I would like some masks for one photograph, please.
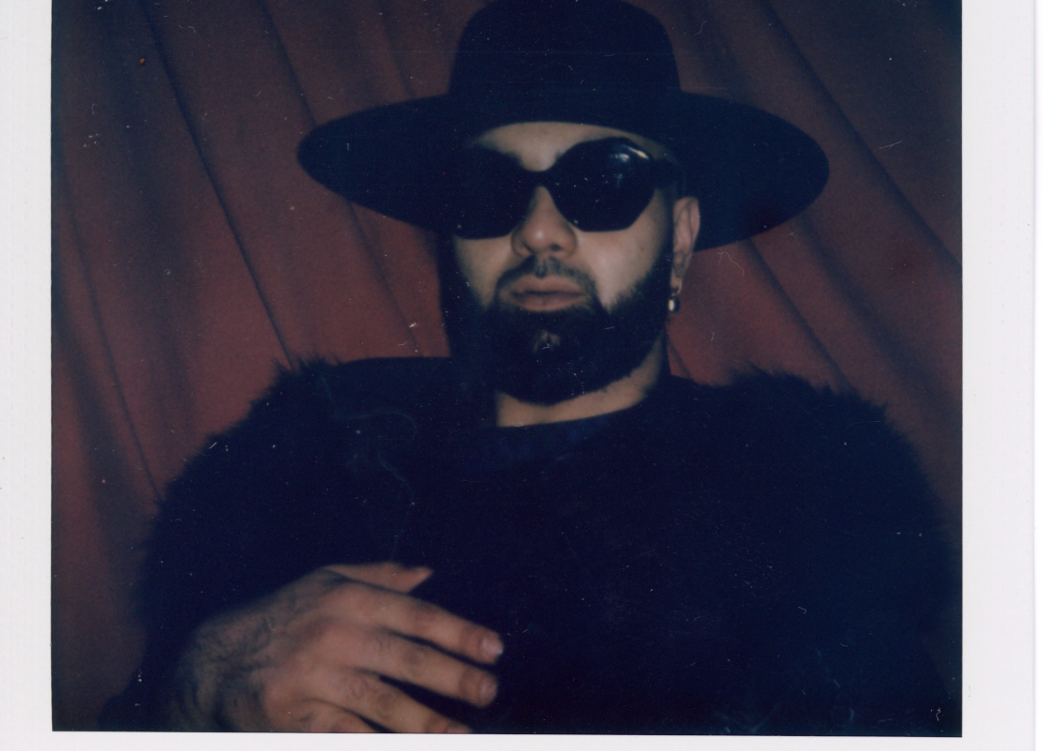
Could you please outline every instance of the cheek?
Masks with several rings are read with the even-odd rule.
[[[462,275],[472,293],[482,306],[487,307],[492,303],[496,282],[505,270],[510,257],[509,243],[504,243],[502,239],[484,240],[466,240],[455,237],[453,241],[455,259]]]
[[[620,299],[632,291],[640,281],[644,279],[654,266],[668,240],[672,239],[672,228],[662,215],[662,210],[653,204],[628,230],[606,234],[597,253],[590,253],[591,272],[597,284],[600,302],[609,309]]]

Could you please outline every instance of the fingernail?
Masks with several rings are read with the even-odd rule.
[[[503,646],[499,639],[494,636],[485,636],[481,644],[481,650],[483,654],[487,659],[492,660],[497,658],[503,653]]]
[[[492,678],[487,677],[482,680],[479,689],[480,700],[483,705],[490,703],[493,699],[497,691],[497,684]]]

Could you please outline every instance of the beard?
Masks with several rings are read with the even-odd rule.
[[[496,293],[522,276],[562,276],[586,291],[587,303],[551,312],[533,312],[503,303],[498,293],[490,306],[484,308],[470,291],[455,262],[451,239],[441,242],[439,265],[442,305],[451,350],[475,382],[531,404],[551,405],[599,390],[631,374],[646,358],[665,328],[672,262],[672,242],[666,242],[649,272],[607,310],[599,301],[593,281],[588,276],[564,266],[553,257],[538,260],[533,255],[498,280]]]

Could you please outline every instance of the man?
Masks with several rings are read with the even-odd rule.
[[[921,641],[949,594],[948,562],[925,486],[908,447],[885,427],[881,410],[789,380],[755,376],[723,389],[698,386],[667,376],[664,331],[693,252],[750,236],[796,215],[820,192],[828,171],[818,146],[792,126],[751,108],[681,92],[668,39],[653,17],[616,0],[499,0],[477,13],[464,31],[447,96],[367,111],[321,127],[301,145],[300,162],[316,179],[357,202],[437,232],[442,303],[453,359],[305,365],[282,376],[241,424],[213,440],[170,487],[151,545],[142,605],[151,640],[142,670],[109,717],[137,727],[313,730],[938,734],[953,731],[955,715]]]

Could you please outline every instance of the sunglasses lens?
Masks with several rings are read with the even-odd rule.
[[[462,154],[451,198],[452,232],[461,238],[472,239],[499,237],[509,234],[524,217],[534,188],[533,178],[509,157],[494,151],[479,148],[467,150]]]
[[[523,169],[511,158],[501,153],[483,148],[466,149],[461,155],[449,197],[452,232],[459,237],[470,240],[506,236],[524,219],[536,185],[544,185],[550,191],[557,209],[572,225],[585,232],[617,231],[630,227],[647,207],[656,187],[656,161],[626,138],[611,138],[581,143],[568,151],[546,172],[530,172]]]
[[[560,212],[578,229],[588,232],[617,231],[631,226],[649,204],[655,187],[652,177],[653,160],[626,139],[613,138],[576,145],[552,167],[553,181],[549,187]]]

